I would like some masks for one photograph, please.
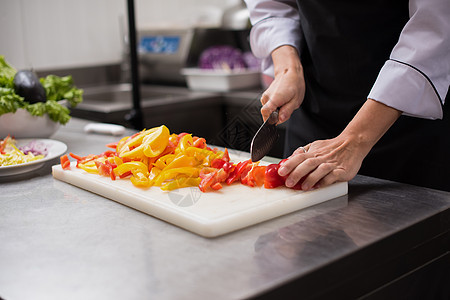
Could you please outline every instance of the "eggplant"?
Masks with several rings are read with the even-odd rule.
[[[33,71],[29,70],[21,70],[16,73],[13,80],[15,92],[20,96],[25,98],[23,99],[29,103],[46,102],[46,92],[39,79],[37,75]]]

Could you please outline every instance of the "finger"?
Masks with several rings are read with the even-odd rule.
[[[269,94],[266,92],[264,92],[261,97],[260,100],[260,101],[263,106],[268,102],[269,102],[270,98]]]
[[[341,180],[341,174],[340,176],[341,170],[334,170],[320,180],[314,187],[317,188],[325,187],[340,181],[344,181],[346,180]]]
[[[318,183],[323,179],[329,175],[332,174],[333,170],[335,167],[333,164],[329,163],[323,163],[319,165],[319,166],[306,176],[304,180],[301,185],[303,191],[304,190],[309,190],[317,186]],[[331,179],[326,179],[328,180],[332,179],[330,178]]]
[[[326,176],[320,180],[317,184],[318,187],[328,186],[337,182],[342,182],[352,180],[353,176],[341,168],[337,168],[339,169],[335,169]]]
[[[290,117],[295,110],[299,108],[299,105],[297,101],[291,100],[285,104],[280,108],[279,117],[279,124],[286,122]]]
[[[294,170],[292,170],[286,180],[285,185],[288,187],[292,187],[296,185],[300,180],[301,179],[310,173],[314,170],[319,166],[319,163],[317,158],[306,158],[303,162],[296,166]],[[301,157],[301,155],[299,155],[295,157]]]
[[[307,153],[310,147],[310,144],[297,148],[293,153],[292,156],[295,155],[303,154]]]
[[[268,119],[272,111],[271,111],[265,106],[263,106],[260,111],[264,122]]]
[[[287,159],[280,167],[278,171],[278,174],[281,176],[286,176],[291,172],[301,163],[306,159],[305,157],[297,155],[293,155]]]

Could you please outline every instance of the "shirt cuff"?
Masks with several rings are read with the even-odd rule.
[[[415,69],[405,64],[396,61],[388,60],[382,68],[374,85],[367,98],[372,99],[394,108],[403,112],[404,115],[429,119],[442,119],[443,115],[442,104],[437,93],[432,85],[425,76]]]
[[[301,32],[299,22],[295,20],[287,18],[270,17],[259,22],[252,27],[250,34],[250,44],[253,52],[256,57],[263,59],[270,57],[272,51],[283,45],[292,45],[299,50]]]

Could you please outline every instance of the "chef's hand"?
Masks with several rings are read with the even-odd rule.
[[[340,135],[332,139],[315,141],[303,147],[299,147],[282,165],[279,169],[279,176],[288,176],[285,183],[287,187],[293,187],[300,179],[305,178],[302,184],[302,190],[308,190],[317,187],[323,187],[339,181],[348,181],[355,177],[361,166],[363,160],[370,150],[399,117],[401,112],[393,108],[371,99],[368,99],[353,119],[347,126]]]
[[[261,111],[264,121],[269,117],[270,113],[274,111],[279,107],[279,124],[288,120],[295,109],[299,108],[303,100],[305,93],[305,83],[303,74],[303,70],[296,48],[286,45],[275,49],[272,53],[272,58],[274,66],[274,73],[275,77],[273,81],[261,97],[262,106]]]
[[[302,178],[306,176],[302,184],[302,191],[329,185],[339,181],[349,181],[357,174],[365,156],[365,151],[359,148],[357,142],[353,141],[351,137],[339,136],[328,140],[319,140],[298,149],[283,163],[279,170],[279,175],[284,176],[289,175],[285,183],[287,187],[292,187]]]

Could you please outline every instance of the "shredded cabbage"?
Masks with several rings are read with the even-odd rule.
[[[17,141],[15,139],[8,136],[3,140],[0,141],[0,145],[2,149],[0,152],[0,166],[8,166],[26,163],[44,158],[47,152],[46,146],[43,149],[41,145],[36,146],[36,142],[32,144],[34,141],[27,145],[22,148],[26,149],[26,153],[20,149],[16,145]]]

